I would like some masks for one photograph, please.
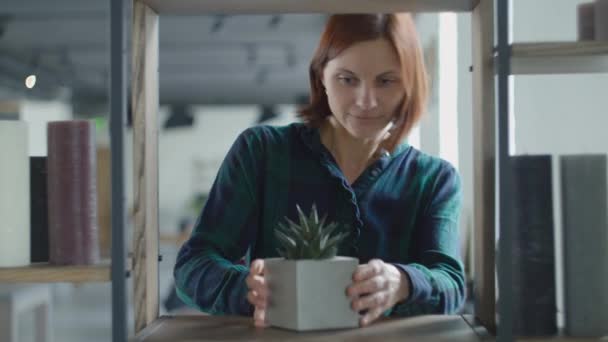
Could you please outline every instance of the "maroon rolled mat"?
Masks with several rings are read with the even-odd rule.
[[[49,231],[49,260],[51,264],[66,265],[74,265],[93,264],[99,261],[97,209],[96,166],[95,129],[93,122],[82,120],[50,122],[47,126],[48,152],[48,209]]]

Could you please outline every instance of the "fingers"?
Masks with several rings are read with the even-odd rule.
[[[268,285],[267,287],[266,279],[262,276],[249,274],[246,278],[245,281],[248,288],[248,289],[257,291],[264,296],[267,295],[268,289]]]
[[[382,315],[385,310],[384,308],[380,307],[370,311],[360,319],[360,326],[366,326],[370,324],[376,320]]]
[[[251,273],[255,275],[263,275],[264,271],[264,260],[262,259],[256,259],[251,263],[250,268],[250,273]]]
[[[367,264],[359,265],[353,275],[353,281],[357,282],[365,280],[373,277],[382,273],[384,264],[381,260],[377,259],[372,259]]]
[[[270,325],[266,322],[265,315],[266,312],[265,309],[260,309],[256,308],[254,312],[254,326],[264,328],[269,326]]]
[[[246,284],[249,290],[247,294],[247,300],[253,305],[257,308],[266,308],[269,292],[265,277],[263,275],[264,267],[264,263],[262,259],[257,259],[252,262],[249,275],[245,279]]]
[[[351,304],[353,310],[357,312],[363,312],[359,322],[361,326],[369,325],[380,317],[386,309],[390,307],[392,292],[392,288],[391,284],[392,278],[389,274],[385,263],[378,259],[374,259],[366,264],[359,266],[353,275],[353,284],[347,288],[346,295],[353,300]]]
[[[389,303],[389,295],[387,291],[383,291],[361,297],[352,301],[351,305],[352,309],[358,312],[363,311],[361,310],[369,309],[370,312],[378,308],[383,309],[387,307]]]
[[[265,316],[269,292],[266,280],[263,275],[264,273],[264,261],[261,259],[255,259],[250,266],[250,273],[246,279],[246,282],[249,289],[247,296],[248,301],[255,307],[253,318],[255,327],[264,328],[270,326],[266,322]]]
[[[363,295],[368,294],[374,293],[388,289],[389,282],[386,277],[378,276],[373,277],[375,278],[368,279],[360,282],[356,282],[348,287],[346,293],[349,298],[357,298]]]
[[[267,304],[267,299],[263,297],[260,296],[256,291],[250,290],[247,294],[247,299],[251,304],[257,308],[264,309],[266,308]]]
[[[247,299],[250,303],[256,307],[265,308],[268,301],[269,291],[264,278],[261,276],[251,276],[251,275],[246,278],[246,282],[249,290],[247,294]]]
[[[266,296],[268,291],[264,276],[264,259],[256,259],[251,263],[249,275],[246,278],[246,284],[250,290],[255,290],[263,296]]]

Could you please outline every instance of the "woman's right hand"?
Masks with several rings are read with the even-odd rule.
[[[255,259],[250,266],[250,272],[246,279],[246,284],[248,288],[247,299],[255,308],[253,317],[254,319],[254,325],[257,327],[266,327],[270,326],[266,322],[265,318],[269,292],[267,284],[264,275],[264,260],[260,259]]]

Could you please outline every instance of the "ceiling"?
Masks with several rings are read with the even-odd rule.
[[[159,26],[160,45],[159,64],[160,101],[164,104],[194,104],[293,103],[308,92],[308,62],[315,48],[326,17],[318,14],[287,14],[283,15],[257,15],[161,16]],[[91,0],[1,0],[0,13],[0,90],[2,97],[23,96],[46,98],[65,96],[80,104],[85,103],[101,105],[107,104],[107,89],[109,82],[109,1]],[[37,74],[37,85],[31,90],[25,89],[24,80],[29,73]]]
[[[159,27],[160,44],[159,63],[160,103],[165,104],[285,104],[296,103],[308,94],[308,64],[317,43],[327,15],[320,14],[286,14],[282,15],[225,15],[193,16],[161,16]],[[0,0],[0,98],[30,97],[45,98],[65,97],[74,104],[76,114],[83,112],[107,112],[109,76],[109,0]],[[35,89],[29,90],[24,87],[25,76],[35,72],[38,80]]]

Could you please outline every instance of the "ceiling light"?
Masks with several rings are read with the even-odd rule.
[[[34,74],[27,76],[25,80],[25,85],[28,89],[32,89],[36,84],[37,79],[36,75],[32,75]]]

